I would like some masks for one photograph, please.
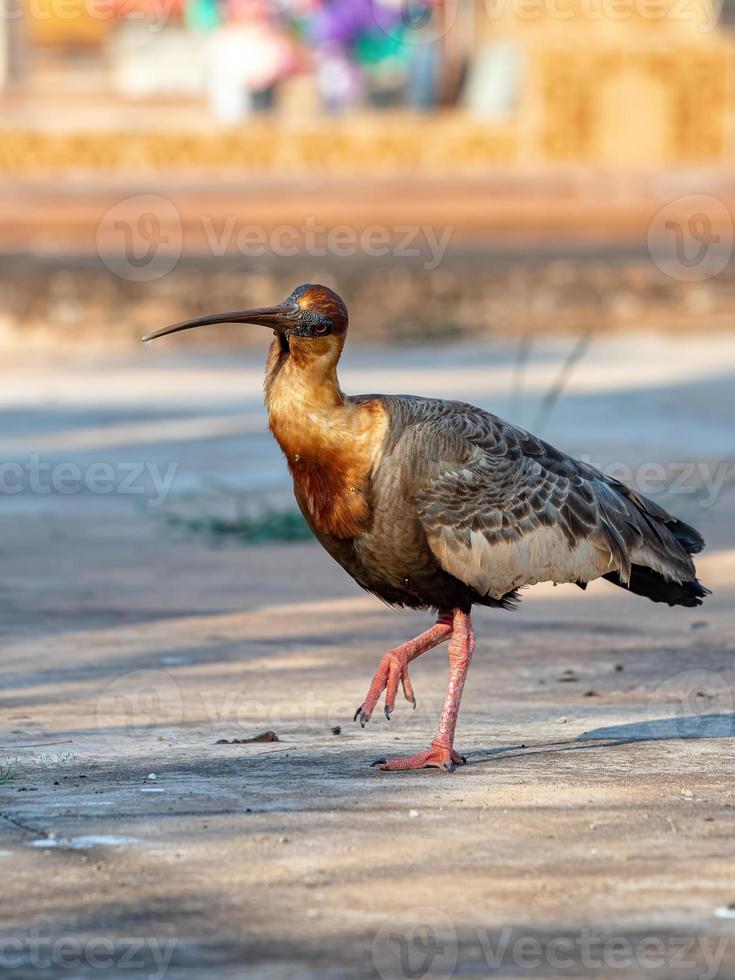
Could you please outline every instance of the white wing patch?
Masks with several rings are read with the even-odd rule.
[[[448,527],[428,535],[429,545],[444,569],[456,578],[475,589],[481,594],[497,599],[518,587],[547,581],[558,582],[586,582],[618,568],[608,547],[592,538],[581,539],[572,550],[561,530],[551,527],[541,527],[517,537],[515,541],[490,543],[481,532],[471,531],[469,545]]]

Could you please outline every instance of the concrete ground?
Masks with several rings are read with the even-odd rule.
[[[0,396],[4,415],[0,617],[0,972],[17,977],[325,977],[576,976],[735,977],[735,790],[732,779],[735,726],[735,540],[730,470],[735,454],[732,419],[735,354],[731,342],[612,338],[590,348],[550,418],[541,403],[570,345],[561,341],[533,351],[519,396],[513,348],[351,352],[343,380],[347,390],[411,390],[466,397],[544,431],[553,442],[602,466],[630,461],[634,480],[705,531],[710,546],[699,567],[714,596],[699,610],[669,610],[603,585],[534,588],[516,613],[477,612],[478,641],[457,734],[469,764],[450,776],[431,771],[387,775],[368,766],[376,756],[416,751],[431,739],[446,681],[446,655],[440,648],[417,662],[412,673],[419,708],[400,703],[389,724],[379,711],[363,731],[351,721],[382,653],[430,622],[425,615],[393,612],[365,594],[312,542],[236,547],[168,527],[162,515],[230,507],[232,493],[287,500],[285,470],[265,431],[259,399],[260,360],[155,349],[118,361],[15,362]],[[279,742],[220,743],[274,731]]]

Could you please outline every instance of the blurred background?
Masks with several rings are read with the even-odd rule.
[[[718,937],[718,916],[733,919],[731,759],[735,593],[735,0],[0,0],[0,560],[0,784],[7,932],[13,943],[41,918],[53,935],[179,936],[183,976],[299,976],[408,976],[380,969],[381,942],[412,936],[423,958],[425,932],[392,932],[438,904],[463,946],[461,975],[474,973],[489,930],[519,924],[521,937],[568,922],[577,947],[589,923],[647,950],[624,969],[612,940],[606,976],[695,976],[689,940],[665,962],[643,936]],[[470,778],[381,781],[369,758],[423,745],[436,720],[447,667],[441,654],[416,666],[420,709],[359,729],[352,716],[381,653],[429,625],[426,614],[398,616],[364,593],[311,539],[295,505],[284,460],[268,431],[261,394],[268,333],[259,327],[216,326],[141,345],[141,335],[197,314],[271,304],[305,281],[332,285],[350,306],[350,334],[339,374],[345,392],[403,392],[468,400],[522,425],[629,484],[702,530],[708,544],[696,568],[713,595],[701,609],[669,611],[605,584],[534,587],[513,616],[478,610],[478,648],[459,724]],[[273,729],[283,745],[218,744]],[[718,942],[717,955],[698,976],[731,976]],[[251,950],[278,965],[253,974],[244,951]],[[562,960],[548,958],[539,969],[557,976]],[[576,975],[600,975],[583,957]]]
[[[271,303],[302,281],[325,281],[344,295],[353,316],[345,385],[471,398],[605,465],[654,462],[667,468],[660,494],[672,484],[671,460],[728,462],[732,453],[733,206],[735,202],[735,3],[680,0],[5,0],[0,56],[0,341],[9,370],[4,392],[6,459],[23,468],[23,478],[4,487],[7,507],[45,513],[102,507],[165,509],[150,483],[136,496],[96,491],[40,494],[29,489],[28,452],[53,466],[132,463],[177,468],[165,505],[193,500],[206,528],[223,509],[240,528],[239,494],[258,493],[270,502],[288,499],[285,469],[266,432],[259,393],[265,337],[233,326],[191,333],[144,351],[138,337],[166,323],[214,310]],[[691,512],[703,480],[695,474],[680,507]]]

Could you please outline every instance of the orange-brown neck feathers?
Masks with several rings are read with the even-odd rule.
[[[276,337],[271,345],[266,382],[266,402],[271,430],[285,455],[293,478],[296,499],[315,532],[342,538],[353,538],[366,527],[370,517],[368,480],[380,457],[387,425],[387,414],[379,400],[355,402],[342,393],[336,374],[336,367],[345,337],[334,334],[323,338],[303,338],[291,335],[288,349]]]
[[[272,341],[267,362],[265,386],[266,405],[272,415],[282,416],[289,407],[299,406],[302,410],[320,406],[339,405],[344,399],[338,381],[336,369],[344,344],[344,335],[331,334],[322,338],[305,338],[291,334],[286,347],[278,336]]]

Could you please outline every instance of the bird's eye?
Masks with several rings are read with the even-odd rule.
[[[323,335],[327,333],[329,329],[329,325],[325,323],[317,323],[314,327],[314,333],[318,335]]]

